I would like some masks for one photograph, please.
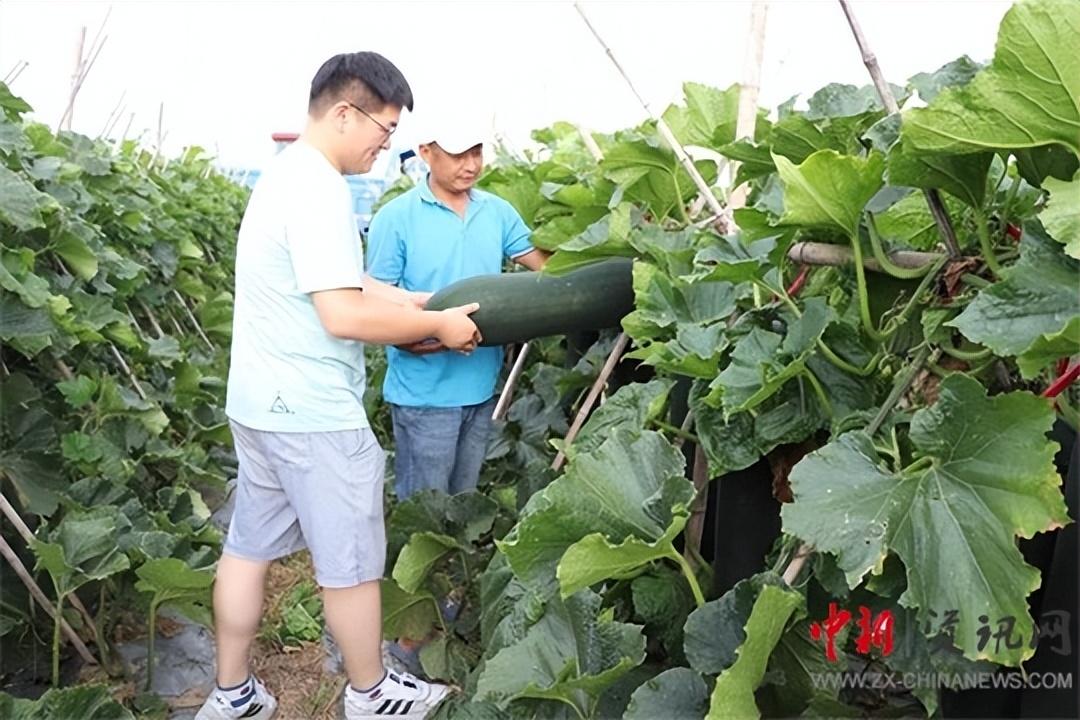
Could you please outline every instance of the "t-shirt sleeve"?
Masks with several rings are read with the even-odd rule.
[[[344,288],[362,288],[364,272],[363,248],[352,211],[350,196],[347,187],[311,187],[309,193],[291,202],[286,222],[286,238],[298,290],[305,293]]]
[[[512,259],[525,254],[534,249],[530,241],[531,232],[518,213],[510,204],[506,203],[503,209],[504,213],[503,232],[503,251],[505,256]]]
[[[399,286],[403,278],[405,263],[405,249],[402,229],[396,216],[388,207],[378,211],[372,219],[367,236],[368,273],[377,280]]]

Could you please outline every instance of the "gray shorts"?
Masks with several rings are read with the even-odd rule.
[[[384,453],[370,428],[329,432],[293,433],[258,431],[232,422],[231,426],[239,467],[235,496],[236,502],[224,549],[227,554],[250,560],[271,561],[307,547],[311,552],[317,581],[322,587],[337,588],[350,587],[383,577],[386,546],[383,509]]]

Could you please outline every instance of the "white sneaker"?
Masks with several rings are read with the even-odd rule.
[[[243,702],[237,707],[232,704],[219,689],[215,688],[195,716],[195,720],[268,720],[275,715],[277,708],[277,701],[259,680],[252,676],[250,683],[249,698],[245,697]]]
[[[345,720],[367,720],[371,719],[420,720],[427,717],[450,693],[450,688],[445,685],[425,682],[409,673],[388,671],[385,679],[373,690],[366,692],[359,692],[349,687],[345,694]]]

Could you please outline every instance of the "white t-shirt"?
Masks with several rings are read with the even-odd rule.
[[[286,432],[332,431],[368,427],[362,400],[366,383],[362,343],[333,337],[321,325],[310,292],[363,286],[363,249],[352,211],[352,199],[347,183],[321,152],[299,139],[273,159],[256,183],[240,227],[236,256],[236,291],[226,413],[234,421],[256,430]]]

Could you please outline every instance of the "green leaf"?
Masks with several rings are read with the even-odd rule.
[[[433,568],[443,556],[461,547],[452,537],[430,532],[415,533],[402,550],[394,566],[392,577],[401,589],[408,593],[416,593]]]
[[[552,585],[556,579],[556,568],[567,548],[588,535],[599,531],[614,543],[632,536],[648,542],[660,539],[670,526],[678,508],[686,508],[693,495],[693,486],[683,475],[684,457],[659,434],[651,431],[636,433],[617,428],[609,438],[593,452],[577,455],[570,462],[566,473],[531,498],[518,523],[498,545],[518,577],[533,586]]]
[[[873,152],[867,159],[842,155],[832,150],[822,150],[811,155],[798,167],[782,155],[773,155],[784,189],[784,212],[780,223],[816,227],[838,228],[850,237],[856,237],[863,208],[883,185],[884,158],[879,154]]]
[[[1075,38],[1080,29],[1080,5],[1070,0],[1029,0],[1011,6],[1000,25],[994,60],[967,85],[941,92],[928,107],[911,110],[906,114],[902,134],[905,141],[922,150],[951,153],[963,153],[1002,148],[1027,148],[1060,143],[1080,155],[1080,60],[1075,51]]]
[[[613,209],[611,213],[587,226],[581,233],[560,245],[557,253],[544,265],[544,272],[557,275],[562,274],[613,256],[632,257],[636,254],[628,239],[633,221],[631,206],[626,202]]]
[[[134,720],[134,715],[113,698],[108,687],[101,685],[79,685],[71,687],[50,689],[36,701],[15,698],[0,692],[0,716],[14,720],[60,720],[70,718],[79,718],[79,720]]]
[[[1056,240],[1066,245],[1065,252],[1073,258],[1080,259],[1080,172],[1069,183],[1053,178],[1044,179],[1043,186],[1050,194],[1047,205],[1040,215],[1040,219],[1048,234]]]
[[[201,597],[211,589],[214,578],[213,573],[207,570],[196,570],[177,558],[150,559],[135,570],[139,579],[135,585],[137,591],[155,593],[161,599],[177,598],[190,595]]]
[[[646,429],[649,422],[659,417],[665,407],[668,395],[674,383],[667,379],[656,379],[646,383],[632,383],[622,387],[596,410],[582,428],[572,447],[575,454],[593,451],[601,445],[616,427],[626,428],[632,431]]]
[[[687,668],[678,667],[667,670],[641,685],[633,694],[622,720],[656,720],[661,717],[667,720],[701,720],[708,709],[708,689],[704,680],[699,674]]]
[[[58,205],[50,195],[38,191],[31,182],[0,163],[0,218],[18,230],[28,230],[44,227],[43,212]]]
[[[659,146],[656,139],[649,137],[642,139],[624,139],[606,150],[601,166],[604,176],[622,188],[627,199],[644,204],[655,218],[670,217],[684,219],[682,206],[691,200],[699,192],[686,170],[682,168],[673,152],[667,148]],[[710,160],[704,160],[693,163],[708,184],[714,182],[717,176],[716,163]]]
[[[888,154],[888,177],[890,184],[925,189],[941,189],[958,198],[971,207],[982,208],[986,193],[987,176],[993,156],[992,152],[961,155],[949,155],[921,153],[904,143],[897,143]]]
[[[754,412],[739,412],[726,417],[724,411],[707,403],[710,393],[704,381],[695,382],[691,392],[690,403],[696,417],[695,428],[709,463],[710,478],[748,467],[779,444],[799,442],[807,438],[825,422],[825,416],[809,387],[800,386],[801,379],[784,386]],[[822,375],[821,371],[815,369],[815,374]]]
[[[183,354],[177,339],[169,335],[165,335],[159,338],[152,338],[147,340],[148,353],[150,357],[161,362],[164,367],[172,367],[174,362],[183,358]]]
[[[755,327],[736,343],[729,365],[716,378],[712,384],[713,391],[709,401],[722,400],[726,418],[735,413],[753,409],[772,396],[787,382],[804,371],[807,360],[828,325],[836,319],[835,313],[822,297],[813,297],[806,301],[802,317],[789,317],[786,337]]]
[[[76,275],[85,281],[91,280],[98,273],[98,260],[95,254],[83,239],[71,232],[65,232],[56,242],[54,246],[56,251]]]
[[[824,652],[821,643],[812,640],[810,633],[811,620],[803,619],[788,626],[769,659],[767,678],[772,678],[759,692],[763,706],[770,702],[774,707],[767,715],[781,717],[794,717],[800,715],[816,696],[824,696],[836,698],[841,688],[821,687],[823,679],[826,675],[845,671],[848,666],[846,655],[839,653],[836,663],[829,661]],[[851,625],[846,625],[836,636],[837,648],[844,647],[852,630]],[[841,585],[847,590],[841,575]]]
[[[978,616],[1017,617],[1017,634],[1030,638],[1033,624],[1027,613],[1026,596],[1039,585],[1039,572],[1024,563],[1014,540],[1057,528],[1069,522],[1052,459],[1057,445],[1044,439],[1053,421],[1053,411],[1044,400],[1021,391],[988,398],[979,383],[963,375],[951,375],[941,383],[938,403],[915,413],[909,434],[915,450],[915,462],[899,474],[883,468],[870,438],[861,432],[850,432],[803,459],[789,476],[796,501],[783,508],[784,529],[819,549],[834,554],[853,588],[869,573],[880,573],[889,551],[897,554],[907,569],[907,588],[900,603],[917,609],[920,622],[929,622],[929,613],[960,609],[955,641],[966,656],[1015,665],[1033,653],[1029,648],[976,648]]]
[[[28,306],[32,308],[39,308],[45,306],[51,298],[48,281],[34,273],[35,255],[30,249],[24,249],[18,252],[6,253],[0,253],[0,286],[18,295],[21,300]]]
[[[628,671],[642,662],[645,656],[645,639],[638,626],[612,621],[609,613],[601,611],[601,598],[592,592],[583,591],[563,601],[556,598],[550,601],[544,614],[527,632],[522,640],[503,649],[486,663],[477,681],[476,700],[492,700],[504,707],[516,698],[531,698],[561,701],[573,705],[583,717],[589,717],[601,693]]]
[[[935,220],[930,212],[924,194],[917,192],[912,192],[881,213],[874,216],[878,233],[891,245],[922,250],[931,250],[941,242],[941,235]],[[951,217],[957,218],[964,208],[958,201],[947,195],[942,198]]]
[[[1016,161],[1017,170],[1021,177],[1031,185],[1041,187],[1046,178],[1051,177],[1061,180],[1067,181],[1071,179],[1080,167],[1080,157],[1064,146],[1055,144],[1051,145],[1012,151]]]
[[[884,111],[870,111],[847,117],[830,117],[813,119],[801,114],[793,114],[783,118],[772,129],[767,140],[771,153],[783,156],[799,164],[816,151],[830,149],[846,155],[860,155],[864,149],[861,139],[866,132],[884,117]]]
[[[967,54],[942,66],[932,73],[919,73],[909,78],[909,85],[917,91],[921,99],[927,103],[932,102],[939,93],[949,88],[965,85],[971,81],[982,67],[981,63],[974,62]]]
[[[744,629],[761,588],[767,584],[780,585],[780,579],[772,574],[768,574],[746,579],[739,582],[722,596],[693,611],[687,619],[684,631],[686,657],[693,669],[702,674],[716,675],[730,667],[736,660],[738,648],[744,643],[746,636]]]
[[[90,402],[97,391],[97,383],[92,379],[83,375],[80,375],[74,379],[69,381],[62,381],[57,384],[57,388],[64,396],[69,406],[76,409],[85,405]]]
[[[683,627],[690,612],[694,606],[692,592],[677,570],[666,568],[658,568],[652,572],[638,576],[631,583],[631,588],[635,617],[645,623],[649,635],[658,637],[662,641],[669,656],[676,663],[683,656]]]
[[[754,699],[754,692],[763,679],[770,654],[774,649],[789,618],[803,600],[800,594],[768,584],[761,591],[754,603],[750,616],[745,625],[746,640],[739,648],[734,664],[719,676],[712,693],[707,720],[725,720],[729,718],[756,718],[761,717]]]
[[[857,86],[839,83],[830,83],[817,91],[807,100],[808,108],[807,117],[812,119],[821,118],[828,118],[860,115],[869,111],[882,110],[883,106],[878,93],[874,85]],[[898,103],[902,104],[907,97],[907,93],[903,88],[890,84],[891,89]]]
[[[391,580],[385,579],[381,583],[381,591],[383,614],[383,638],[394,640],[401,638],[422,639],[427,637],[439,622],[439,611],[434,597],[426,591],[418,594],[407,593]]]
[[[1021,242],[1021,258],[1014,265],[1005,269],[998,282],[982,290],[957,318],[946,324],[959,329],[970,341],[987,346],[999,355],[1014,356],[1021,355],[1043,336],[1058,334],[1080,314],[1080,286],[1076,283],[1080,272],[1080,261],[1065,255],[1064,247],[1046,236],[1037,225],[1027,224]]]
[[[1080,315],[1071,318],[1061,332],[1041,335],[1017,358],[1017,364],[1024,378],[1033,378],[1060,358],[1070,357],[1080,352]]]
[[[109,513],[91,513],[67,514],[58,528],[51,534],[49,543],[34,539],[32,546],[38,561],[37,568],[46,570],[52,578],[58,595],[66,595],[88,582],[100,580],[127,569],[129,565],[128,558],[117,547],[117,530],[115,521]]]
[[[653,542],[645,542],[631,535],[618,545],[611,543],[600,533],[591,534],[570,546],[559,563],[557,573],[563,599],[582,589],[607,579],[631,577],[653,562],[665,558],[677,562],[680,556],[673,543],[685,526],[689,513],[685,509],[681,512],[675,508],[671,523],[662,536]]]
[[[6,83],[0,81],[0,108],[3,109],[5,117],[13,121],[18,121],[23,113],[27,113],[32,111],[32,107],[20,97],[13,94]]]
[[[5,294],[0,300],[0,338],[6,342],[13,341],[13,345],[26,356],[32,357],[52,343],[50,336],[54,329],[52,319],[46,310],[28,307],[13,296]]]
[[[678,140],[684,145],[693,145],[710,148],[716,148],[734,141],[736,128],[740,87],[737,83],[723,90],[696,83],[688,82],[682,85],[687,107],[671,106],[664,112],[663,117]]]

